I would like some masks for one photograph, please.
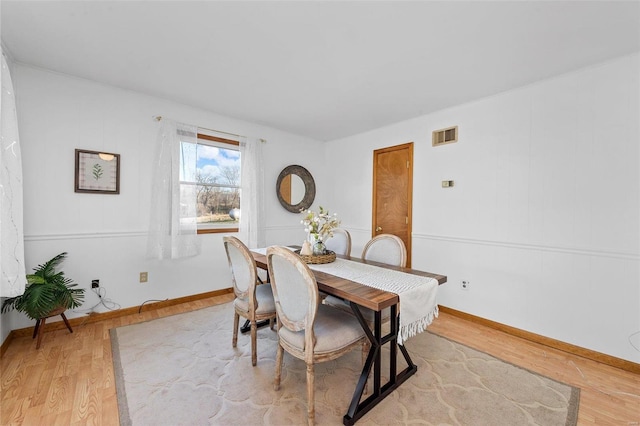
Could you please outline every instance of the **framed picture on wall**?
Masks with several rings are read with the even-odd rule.
[[[112,153],[75,149],[75,192],[80,193],[113,194],[119,194],[120,166],[120,155]]]

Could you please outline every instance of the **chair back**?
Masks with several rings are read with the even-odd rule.
[[[364,247],[361,259],[374,261],[394,266],[398,266],[405,267],[407,259],[407,252],[403,241],[397,236],[389,234],[380,234],[370,240]]]
[[[350,256],[351,250],[351,237],[348,231],[342,228],[338,228],[333,230],[333,236],[326,241],[325,242],[326,248],[334,252],[339,255]]]
[[[234,294],[236,298],[248,300],[253,311],[258,306],[254,306],[255,300],[255,290],[257,278],[256,265],[255,261],[249,250],[244,243],[235,237],[228,236],[223,238],[224,245],[231,271]]]
[[[292,331],[298,331],[305,330],[305,340],[313,335],[313,325],[317,311],[319,299],[317,285],[314,275],[301,258],[285,247],[268,247],[267,252],[267,260],[279,324]],[[309,347],[313,348],[313,342]]]

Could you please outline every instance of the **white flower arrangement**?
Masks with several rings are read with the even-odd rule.
[[[333,236],[333,230],[339,227],[340,221],[337,217],[337,213],[331,214],[321,206],[319,206],[319,212],[315,212],[311,210],[303,211],[305,218],[300,221],[305,226],[305,230],[314,241],[324,242],[329,238]]]

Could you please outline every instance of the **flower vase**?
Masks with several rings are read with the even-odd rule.
[[[320,240],[316,240],[316,241],[313,245],[312,251],[314,253],[312,254],[317,256],[326,254],[326,247],[324,243]]]

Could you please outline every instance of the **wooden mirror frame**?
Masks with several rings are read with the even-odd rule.
[[[280,204],[289,212],[298,213],[309,208],[312,204],[315,198],[315,182],[310,172],[304,167],[297,165],[291,165],[284,168],[280,173],[277,179],[276,192]],[[305,188],[305,193],[303,199],[297,204],[293,205],[287,202],[282,196],[281,191],[280,193],[282,182],[287,176],[292,174],[297,175],[303,181]]]

